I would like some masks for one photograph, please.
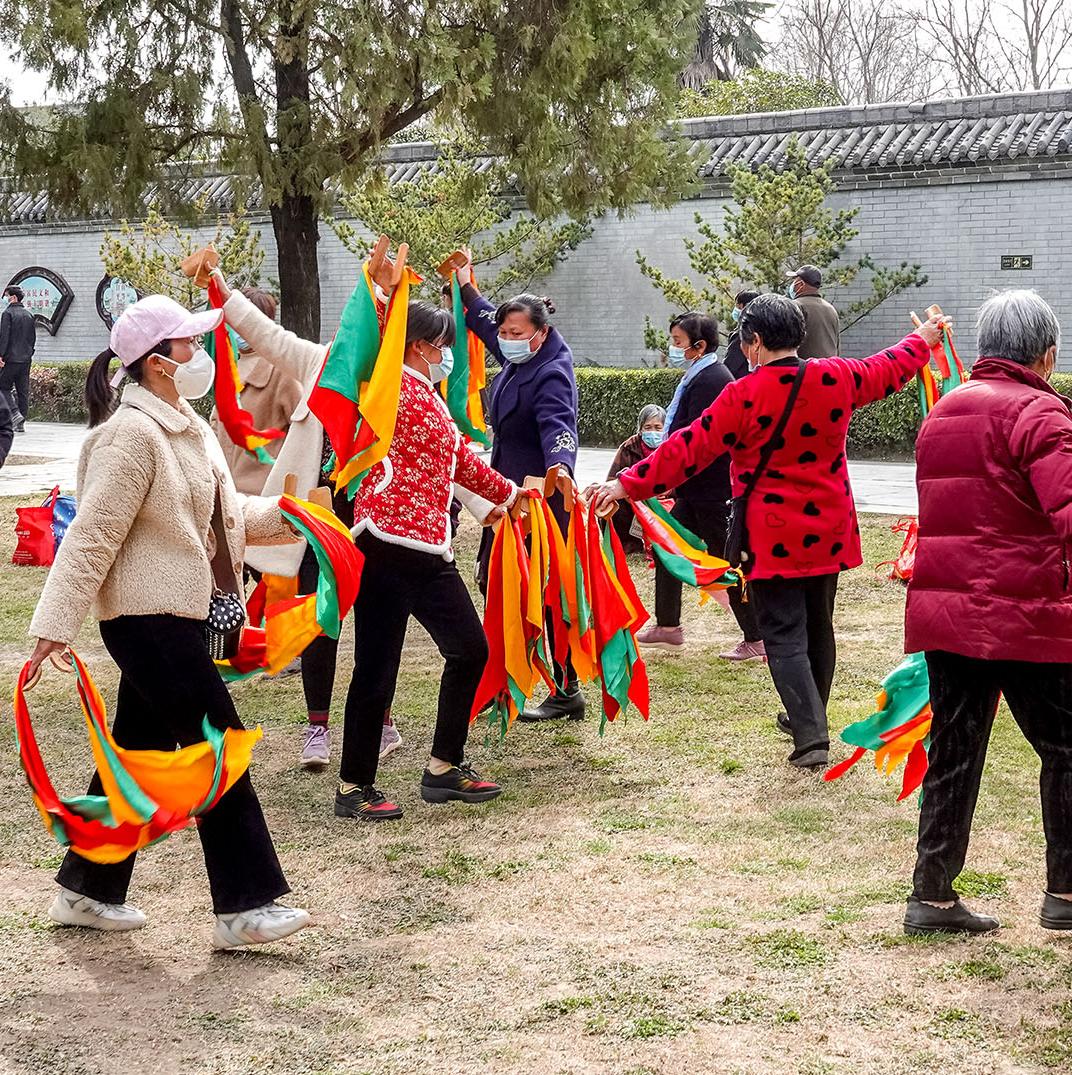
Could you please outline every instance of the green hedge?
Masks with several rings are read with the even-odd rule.
[[[579,399],[579,432],[582,445],[615,447],[634,432],[640,408],[649,403],[668,405],[681,373],[668,369],[620,369],[597,367],[578,367],[576,371]],[[860,409],[851,422],[848,442],[850,454],[857,457],[907,456],[912,453],[919,422],[919,396],[913,383],[900,393]],[[57,365],[35,364],[32,371],[31,419],[65,422],[84,422],[86,417],[82,394],[89,363],[80,362]],[[1064,395],[1072,395],[1072,373],[1054,374],[1053,386]],[[207,417],[212,405],[211,396],[194,403],[195,409]],[[489,386],[495,372],[489,369]]]

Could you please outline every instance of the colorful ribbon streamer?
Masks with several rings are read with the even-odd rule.
[[[174,751],[124,749],[117,744],[108,730],[104,703],[82,660],[71,650],[71,662],[93,753],[104,794],[60,798],[49,778],[35,738],[26,699],[30,662],[22,668],[13,696],[18,754],[35,802],[46,827],[60,844],[97,863],[114,863],[188,825],[196,817],[211,809],[249,767],[254,742],[261,738],[261,730],[216,729],[205,718],[202,728],[206,741]]]
[[[317,383],[309,397],[310,410],[322,421],[335,455],[336,467],[332,477],[337,489],[345,488],[352,499],[366,473],[388,455],[395,427],[400,399],[410,285],[417,278],[408,267],[389,299],[382,336],[373,281],[367,263],[362,267],[362,277],[345,307],[337,331],[325,357]]]
[[[711,554],[702,540],[675,518],[656,497],[647,500],[631,502],[637,519],[645,536],[650,543],[655,557],[671,576],[685,584],[700,589],[706,594],[738,585],[739,579],[727,561]]]
[[[634,636],[648,617],[637,595],[623,551],[613,527],[601,522],[578,498],[574,503],[566,539],[544,499],[535,496],[530,503],[528,546],[520,520],[507,516],[498,524],[491,552],[484,625],[489,647],[489,659],[473,703],[472,720],[490,702],[489,722],[505,734],[541,681],[555,688],[555,665],[564,666],[568,657],[581,682],[600,680],[603,696],[602,726],[625,713],[632,703],[647,720],[649,707],[648,679]],[[549,651],[548,620],[553,638],[553,653]]]
[[[243,386],[237,366],[237,350],[228,327],[223,322],[206,337],[206,351],[213,357],[215,364],[214,392],[217,414],[228,436],[233,443],[254,455],[262,463],[270,466],[274,461],[264,446],[272,441],[284,437],[283,431],[275,428],[259,430],[254,427],[252,416],[240,406],[240,396]],[[209,280],[207,289],[210,306],[215,309],[223,308],[223,299],[218,281],[214,277]]]
[[[866,719],[848,726],[841,733],[842,740],[856,748],[850,757],[824,774],[824,781],[836,780],[860,761],[867,752],[873,752],[876,770],[889,774],[904,764],[904,773],[898,801],[905,799],[921,786],[927,767],[927,754],[931,721],[928,673],[924,654],[916,653],[909,656],[883,680],[882,690],[877,697],[878,710]]]
[[[454,367],[445,384],[441,386],[448,409],[463,436],[486,447],[491,443],[487,436],[481,394],[486,382],[485,346],[477,336],[466,329],[464,304],[456,271],[451,276],[452,311],[455,323]],[[464,338],[466,347],[461,346]]]
[[[243,631],[239,652],[227,662],[216,662],[224,679],[231,681],[249,677],[263,671],[273,675],[282,670],[322,633],[338,639],[342,621],[353,606],[359,589],[364,557],[354,545],[350,531],[332,512],[314,503],[286,495],[279,498],[282,516],[307,540],[317,559],[319,570],[316,594],[297,595],[297,580],[270,575],[264,576],[247,603],[249,625]]]

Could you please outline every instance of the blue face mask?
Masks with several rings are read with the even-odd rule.
[[[735,306],[731,312],[731,316],[732,320],[735,324],[740,322],[741,314],[741,309]]]
[[[250,351],[252,349],[245,339],[237,333],[234,333],[234,341],[236,346],[239,351]]]
[[[684,368],[687,364],[686,349],[674,345],[670,345],[667,352],[668,362],[671,367],[678,368]]]
[[[498,340],[499,349],[504,359],[514,364],[521,364],[529,361],[536,354],[529,348],[536,334],[535,332],[530,338],[518,340],[505,338],[499,335]]]
[[[659,446],[665,440],[665,432],[661,430],[641,430],[641,436],[642,442],[649,448],[653,449]]]
[[[791,281],[787,286],[786,291],[787,296],[791,299],[796,299],[795,281]]]
[[[444,345],[440,350],[440,358],[438,363],[429,363],[429,375],[433,384],[448,379],[454,367],[454,358],[452,348]]]

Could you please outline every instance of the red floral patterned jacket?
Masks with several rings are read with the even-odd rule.
[[[828,358],[808,360],[800,393],[779,446],[749,499],[746,523],[754,558],[750,579],[814,576],[849,569],[862,564],[859,528],[846,465],[846,436],[851,415],[857,408],[898,391],[928,359],[931,348],[915,332],[894,347],[865,359]],[[728,386],[693,424],[678,431],[643,461],[618,476],[630,498],[637,500],[670,490],[728,451],[734,497],[744,492],[743,479],[748,477],[784,408],[796,371],[793,360],[766,365]]]
[[[516,494],[516,485],[492,469],[464,445],[444,403],[427,378],[408,368],[404,369],[396,429],[387,457],[369,471],[354,500],[355,535],[367,530],[383,540],[452,559],[449,512],[455,482],[495,505],[510,504]]]

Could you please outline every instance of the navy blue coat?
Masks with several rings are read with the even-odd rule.
[[[698,373],[685,388],[673,421],[667,431],[667,437],[693,424],[704,412],[734,379],[726,365],[716,361]],[[716,510],[723,513],[731,494],[729,454],[723,454],[708,466],[676,487],[675,495],[678,499],[693,503],[713,504]]]
[[[552,465],[563,464],[574,474],[578,447],[577,416],[578,399],[571,352],[561,335],[553,327],[542,346],[528,362],[517,364],[503,360],[498,344],[498,330],[494,320],[495,308],[468,285],[463,291],[467,327],[483,341],[488,352],[504,368],[493,381],[489,419],[494,431],[491,466],[520,485],[528,475],[543,476]]]

